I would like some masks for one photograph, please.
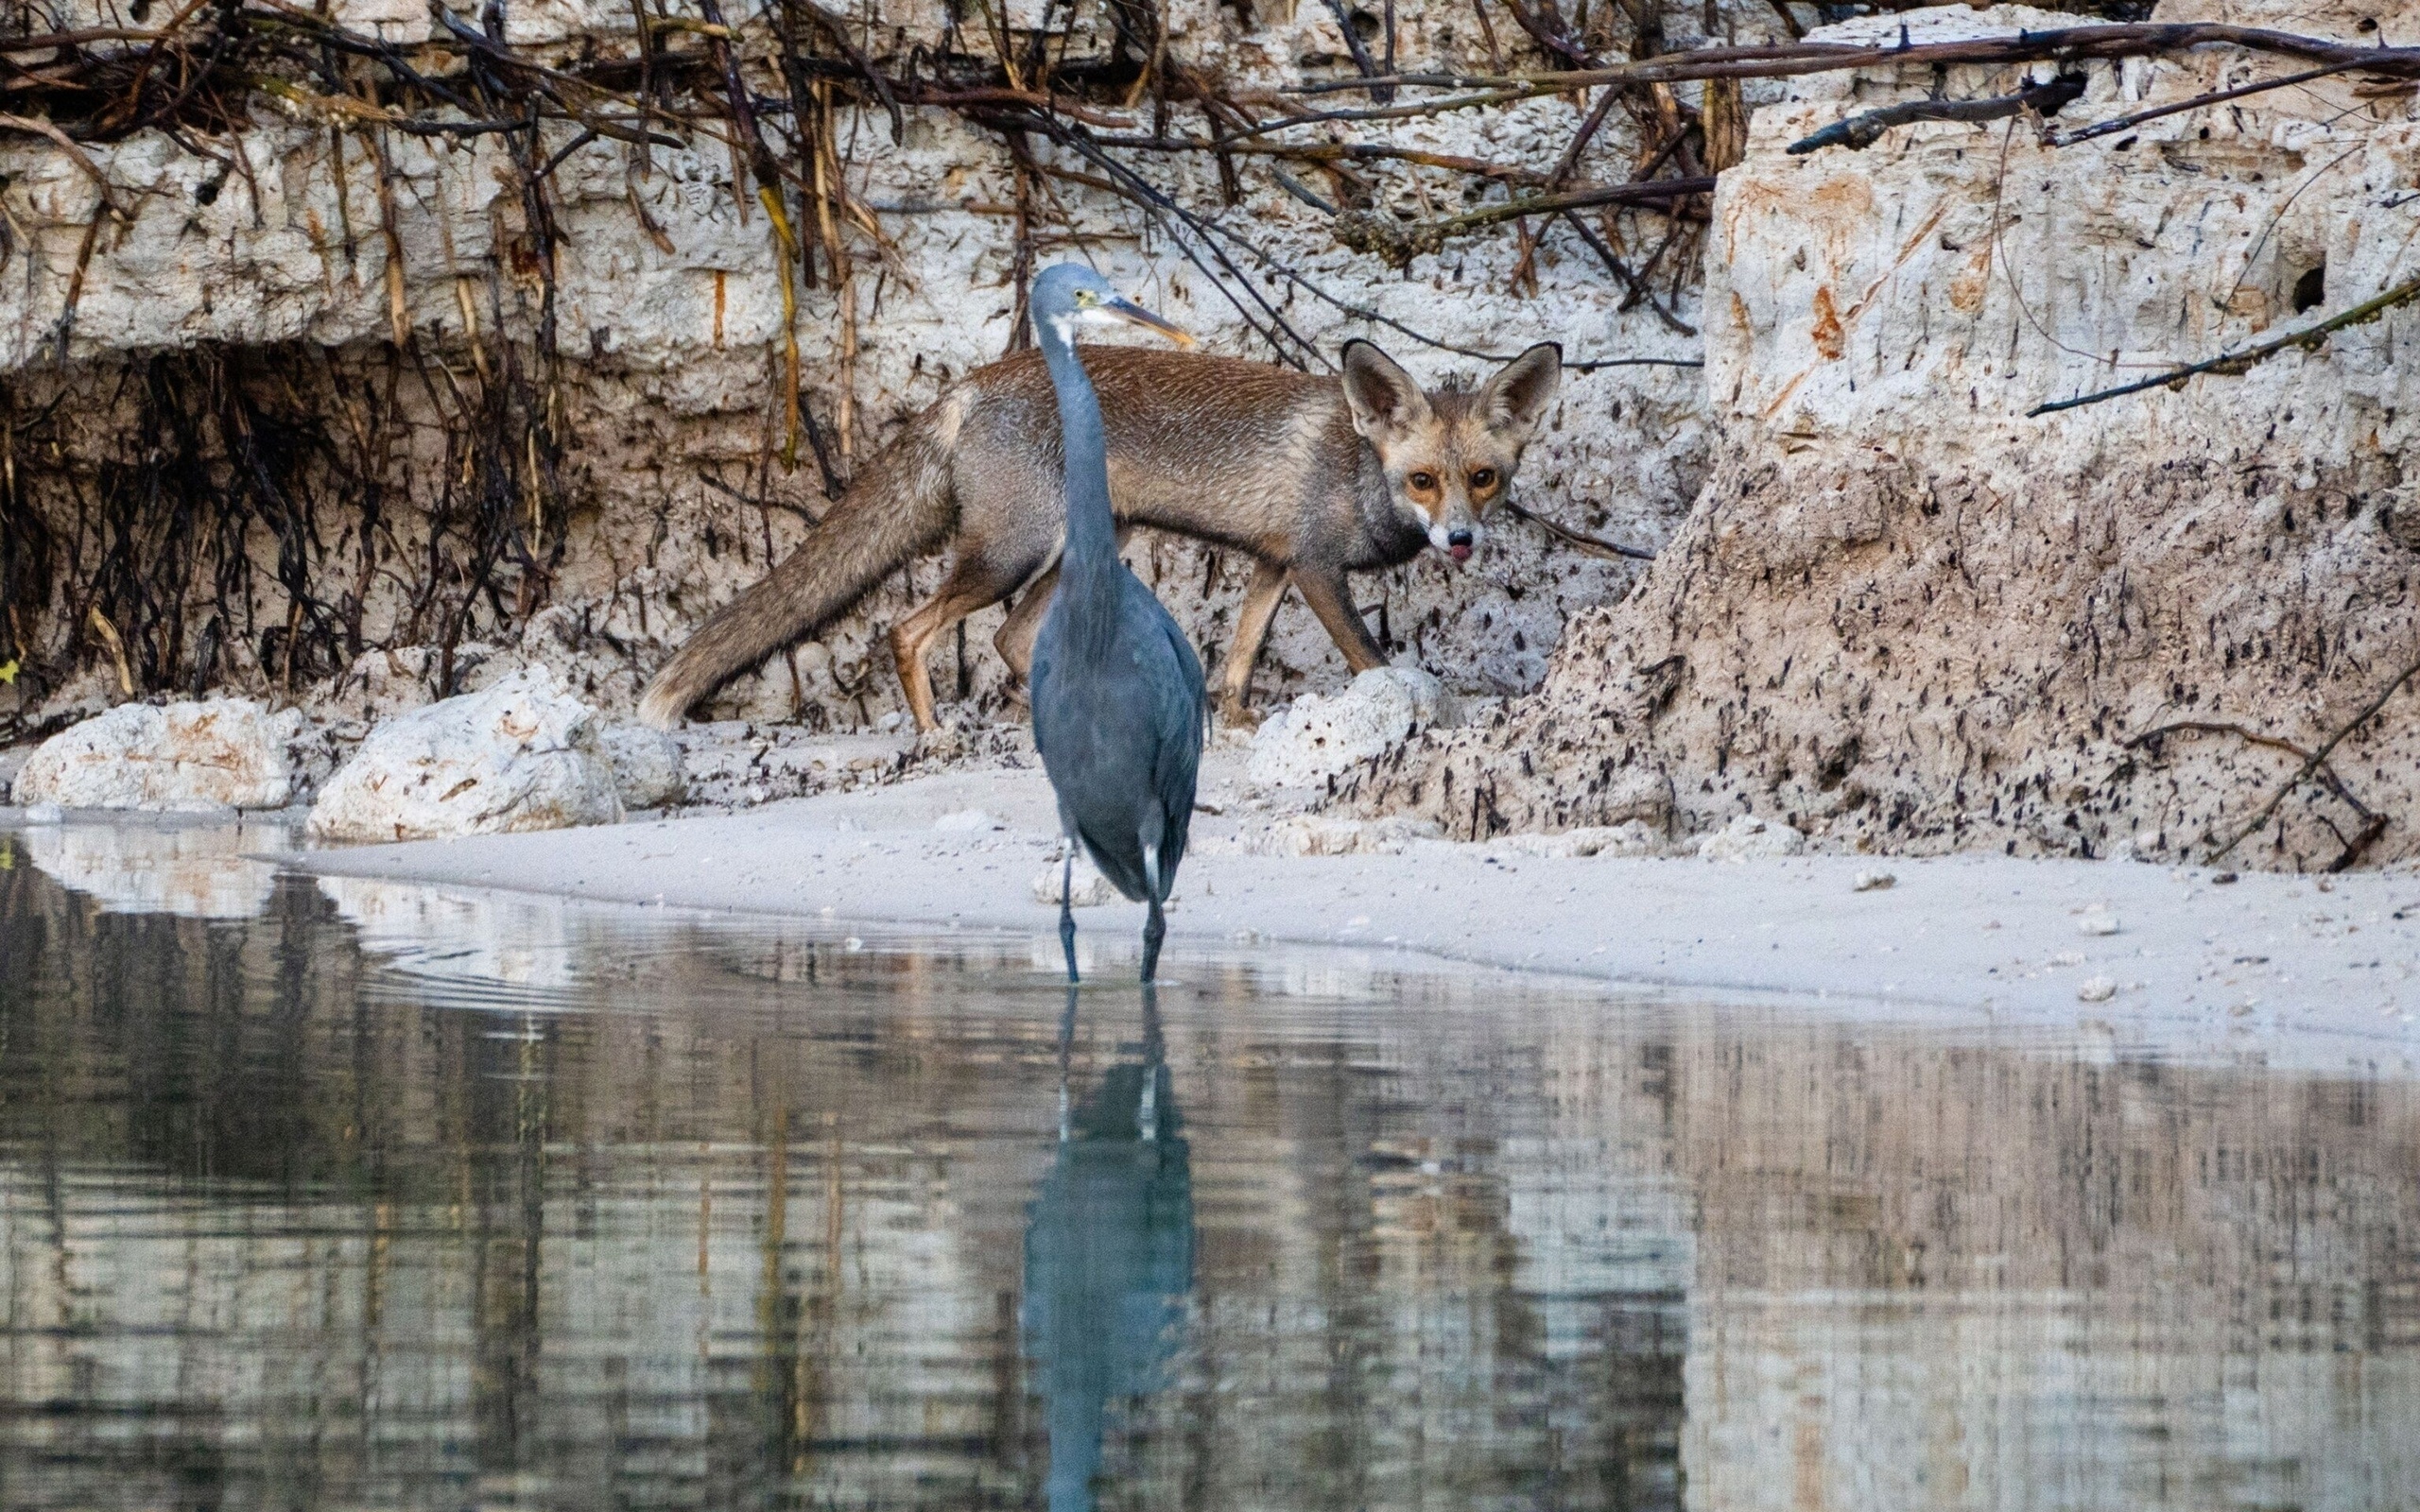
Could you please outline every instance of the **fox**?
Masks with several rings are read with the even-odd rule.
[[[1433,547],[1459,564],[1470,559],[1562,380],[1561,346],[1542,341],[1478,383],[1425,387],[1374,344],[1357,338],[1340,349],[1340,372],[1322,376],[1233,357],[1117,346],[1081,348],[1103,408],[1112,498],[1122,541],[1140,525],[1241,552],[1255,563],[1218,686],[1219,717],[1247,727],[1252,671],[1286,589],[1297,589],[1357,676],[1386,662],[1350,595],[1348,574],[1396,566]],[[939,729],[926,659],[931,646],[967,616],[1018,593],[994,644],[1021,681],[1056,580],[1065,518],[1056,397],[1039,353],[1024,351],[967,373],[856,475],[793,554],[708,618],[655,674],[641,696],[640,718],[667,730],[731,677],[839,617],[903,564],[947,545],[952,562],[943,584],[889,632],[900,681],[919,732]]]

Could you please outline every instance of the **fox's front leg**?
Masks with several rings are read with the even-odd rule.
[[[1251,728],[1259,718],[1247,708],[1250,682],[1255,662],[1289,579],[1288,568],[1259,561],[1239,610],[1235,636],[1221,674],[1220,721],[1242,728]]]
[[[1345,659],[1351,671],[1357,675],[1386,664],[1386,657],[1352,603],[1349,586],[1341,569],[1312,569],[1297,563],[1291,578]]]

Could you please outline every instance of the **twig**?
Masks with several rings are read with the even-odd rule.
[[[1535,215],[1551,215],[1577,209],[1608,204],[1650,204],[1713,192],[1716,181],[1711,176],[1629,183],[1564,193],[1521,197],[1443,220],[1405,224],[1380,214],[1356,211],[1338,215],[1332,229],[1339,242],[1357,250],[1374,253],[1400,267],[1416,255],[1436,252],[1450,239],[1499,222]]]
[[[1586,554],[1611,559],[1655,560],[1655,553],[1623,545],[1576,531],[1507,499],[1502,507],[1517,518],[1534,524]]]
[[[2289,795],[2325,763],[2335,747],[2377,714],[2394,695],[2420,672],[2420,660],[2416,660],[2400,671],[2369,703],[2309,755],[2296,773],[2271,797],[2256,814],[2208,857],[2206,864],[2216,865],[2250,835],[2263,827]]]
[[[2046,139],[2051,146],[2066,146],[2124,130],[2155,119],[2327,77],[2362,66],[2346,61],[2207,94],[2064,133],[2052,133]]]
[[[101,205],[110,215],[122,221],[132,218],[115,196],[104,170],[94,158],[52,122],[0,112],[0,129],[17,130],[45,137],[60,148],[77,167],[87,175],[96,186]]]
[[[2066,75],[2009,95],[1961,101],[1916,100],[1900,103],[1844,118],[1788,146],[1788,155],[1806,155],[1834,146],[1862,151],[1893,127],[1930,120],[1974,123],[1987,122],[2031,111],[2039,115],[2052,115],[2083,94],[2086,81],[2079,75]]]
[[[2170,369],[2145,379],[2075,398],[2043,404],[2027,412],[2029,418],[2077,408],[2157,387],[2181,387],[2188,379],[2204,374],[2238,375],[2260,362],[2289,349],[2317,350],[2335,332],[2367,322],[2420,296],[2420,279],[2415,279],[2313,326],[2266,341],[2234,353]]]

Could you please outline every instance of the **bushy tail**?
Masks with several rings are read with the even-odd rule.
[[[852,607],[892,571],[944,541],[956,521],[945,431],[956,429],[930,413],[912,422],[907,434],[867,466],[795,552],[708,619],[655,675],[642,696],[638,715],[649,725],[666,730],[678,724],[692,705],[779,647],[819,629]]]

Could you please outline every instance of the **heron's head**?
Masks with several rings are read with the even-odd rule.
[[[1059,264],[1046,270],[1035,279],[1028,297],[1031,318],[1038,331],[1047,330],[1071,346],[1081,333],[1127,325],[1137,326],[1165,336],[1188,350],[1196,344],[1190,334],[1163,318],[1119,296],[1102,276],[1080,264]]]

